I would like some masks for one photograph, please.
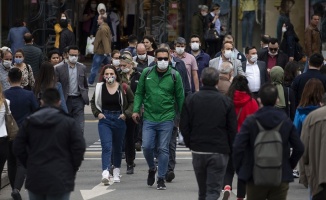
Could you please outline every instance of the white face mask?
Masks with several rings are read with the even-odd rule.
[[[256,54],[252,55],[251,56],[250,61],[252,62],[256,62],[258,58],[258,55]]]
[[[11,68],[12,62],[7,60],[3,60],[3,66],[7,69]]]
[[[147,54],[139,55],[138,53],[137,56],[140,60],[145,60],[147,56]]]
[[[163,61],[157,61],[157,65],[160,70],[164,70],[168,68],[168,63],[170,62],[166,61],[162,60]]]
[[[232,50],[225,50],[224,55],[225,58],[230,59],[232,56]]]
[[[181,55],[182,54],[184,53],[185,48],[183,47],[176,47],[176,50],[175,50],[177,54]]]
[[[62,17],[60,18],[66,20],[67,18],[66,17]]]
[[[193,42],[195,43],[191,43],[191,49],[194,51],[198,51],[200,46],[199,43]]]
[[[131,70],[128,68],[124,68],[123,70],[122,68],[122,73],[127,73]]]
[[[107,77],[105,78],[107,83],[111,85],[112,84],[115,82],[116,77],[114,76],[110,76],[112,77]]]
[[[68,57],[69,62],[73,64],[77,63],[78,59],[78,56],[70,56],[69,54],[69,59]]]
[[[326,65],[326,61],[324,59],[323,64],[324,65]]]
[[[286,27],[282,27],[282,31],[283,33],[287,31],[287,28]]]
[[[119,66],[120,64],[120,60],[118,59],[112,59],[112,65],[115,66]]]
[[[276,56],[278,53],[278,51],[272,53],[271,51],[268,51],[268,54],[272,56]]]

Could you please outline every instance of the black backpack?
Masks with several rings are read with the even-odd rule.
[[[255,140],[254,147],[254,161],[253,176],[254,184],[258,186],[280,186],[282,179],[282,170],[283,148],[282,139],[281,135],[279,131],[283,123],[283,121],[276,127],[272,129],[268,130],[264,129],[257,119],[256,122],[259,128],[259,132]]]

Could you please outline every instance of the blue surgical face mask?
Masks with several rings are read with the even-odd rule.
[[[18,64],[24,63],[23,62],[24,59],[22,58],[14,58],[14,62]]]

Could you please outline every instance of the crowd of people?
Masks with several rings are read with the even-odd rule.
[[[324,65],[324,58],[321,54],[320,41],[317,37],[319,16],[313,15],[305,34],[309,40],[305,41],[307,61],[304,69],[297,60],[294,49],[296,38],[291,22],[284,23],[283,47],[277,39],[264,34],[261,47],[247,46],[243,53],[236,49],[234,38],[230,33],[221,39],[220,51],[215,43],[210,55],[204,52],[211,43],[206,41],[202,32],[194,29],[189,41],[182,37],[168,43],[156,44],[152,36],[145,36],[139,43],[136,35],[128,35],[128,47],[121,49],[112,49],[114,41],[112,25],[108,24],[108,16],[104,5],[98,5],[91,1],[91,9],[85,15],[85,21],[90,21],[88,33],[94,37],[94,53],[89,76],[85,64],[78,62],[81,50],[70,41],[74,40],[71,28],[64,13],[58,17],[56,47],[45,60],[42,51],[33,45],[33,37],[25,28],[21,28],[23,43],[12,43],[13,49],[1,47],[0,82],[0,173],[7,160],[12,197],[16,200],[21,199],[20,192],[26,176],[26,185],[31,199],[38,199],[45,195],[67,200],[73,188],[75,176],[82,161],[85,149],[84,132],[84,107],[90,104],[93,115],[98,119],[98,131],[102,149],[101,182],[106,186],[112,181],[121,182],[121,165],[124,151],[127,166],[126,174],[135,174],[135,150],[142,150],[148,166],[147,185],[152,186],[156,182],[158,190],[166,190],[165,183],[175,180],[176,154],[177,143],[186,145],[192,152],[194,170],[199,189],[198,199],[219,199],[222,190],[223,200],[229,199],[234,173],[238,175],[237,199],[286,199],[289,183],[298,178],[309,190],[309,198],[317,200],[326,198],[326,177],[322,172],[326,162],[323,157],[325,140],[323,135],[326,76],[321,69]],[[268,154],[262,134],[276,136],[271,147],[280,150],[272,162],[279,159],[281,164],[267,172],[269,168],[259,166],[256,158],[267,159],[264,154]],[[10,110],[20,129],[16,139],[8,138],[5,122],[5,103],[9,105]],[[219,5],[213,5],[209,25],[219,31],[223,29],[218,19]],[[202,6],[195,18],[196,23],[203,23],[209,7]],[[45,182],[44,174],[56,180],[38,187],[34,186]],[[261,184],[276,173],[277,182]],[[56,151],[60,158],[49,156],[48,151]],[[89,99],[89,87],[96,87]],[[260,143],[261,154],[257,153],[256,143]],[[96,22],[99,28],[90,29]],[[63,181],[68,181],[67,185],[59,185]]]

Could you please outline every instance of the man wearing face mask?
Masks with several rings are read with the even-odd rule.
[[[180,37],[179,36],[175,42],[175,53],[172,55],[182,60],[185,64],[187,69],[189,83],[192,90],[193,91],[199,91],[199,82],[198,75],[197,70],[198,72],[198,66],[196,60],[194,56],[186,52],[185,53],[186,41],[184,38]],[[191,84],[193,80],[194,90],[191,86]]]
[[[98,16],[98,20],[99,28],[96,34],[94,42],[94,53],[92,65],[91,70],[91,72],[88,79],[88,83],[91,87],[94,84],[95,78],[98,73],[99,68],[102,63],[105,65],[109,64],[109,57],[111,53],[111,41],[112,37],[110,29],[107,23],[106,14]]]
[[[154,61],[154,57],[149,55],[147,55],[146,47],[145,47],[144,43],[138,43],[136,47],[137,56],[134,56],[133,59],[135,61],[138,63],[137,67],[137,71],[141,72],[140,73]]]
[[[0,50],[1,63],[0,64],[0,81],[2,85],[3,91],[4,91],[10,88],[10,85],[8,79],[8,73],[9,71],[12,67],[12,57],[13,57],[11,52],[9,48],[8,49],[2,50]]]
[[[209,64],[210,56],[202,50],[201,49],[201,43],[200,39],[198,35],[192,35],[190,39],[190,45],[191,49],[190,53],[195,57],[198,67],[198,77],[200,77],[203,69],[209,66]],[[192,88],[194,92],[194,83],[192,80]]]
[[[206,46],[204,42],[204,34],[206,30],[208,27],[206,26],[207,24],[206,18],[208,13],[208,7],[205,5],[198,5],[199,11],[195,13],[194,14],[192,18],[191,25],[191,34],[195,34],[199,36],[200,37],[200,41],[203,41],[202,48],[204,51],[206,48]]]
[[[68,58],[67,62],[62,63],[57,65],[55,69],[57,81],[61,83],[68,110],[68,112],[76,121],[81,127],[82,133],[84,133],[84,106],[89,104],[88,89],[86,74],[86,66],[83,64],[78,62],[79,50],[77,46],[69,46],[67,54]]]
[[[173,121],[176,115],[175,106],[176,103],[180,113],[184,99],[184,93],[182,81],[180,74],[169,65],[170,58],[168,50],[164,48],[157,49],[155,54],[156,58],[156,64],[152,67],[145,68],[141,76],[135,93],[133,113],[132,118],[138,124],[142,105],[144,105],[143,124],[143,141],[142,145],[143,149],[143,153],[149,167],[149,171],[147,181],[147,185],[151,186],[154,184],[156,171],[158,170],[157,188],[159,190],[165,190],[166,188],[164,179],[168,168],[169,156],[169,144],[174,125]],[[157,168],[154,161],[154,152],[158,149],[158,169]]]
[[[270,38],[268,45],[268,51],[263,52],[263,53],[258,55],[258,60],[263,61],[264,61],[267,67],[267,71],[269,72],[271,68],[272,68],[275,66],[281,66],[284,70],[285,65],[288,63],[289,59],[287,55],[280,50],[279,49],[279,44],[277,39],[275,38]]]
[[[221,51],[222,54],[220,56],[209,61],[209,67],[213,67],[218,70],[219,70],[220,66],[223,62],[230,61],[232,64],[234,68],[234,70],[233,77],[234,77],[239,74],[241,75],[245,75],[243,71],[242,66],[240,60],[239,60],[234,57],[232,57],[233,53],[233,43],[229,42],[224,42],[226,43],[223,43]]]
[[[245,50],[247,61],[242,63],[242,67],[246,77],[248,81],[248,85],[250,90],[253,94],[256,99],[258,96],[258,92],[261,86],[267,82],[268,82],[268,73],[266,68],[266,64],[262,61],[258,61],[257,49],[254,47],[246,47]]]

